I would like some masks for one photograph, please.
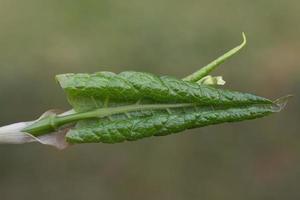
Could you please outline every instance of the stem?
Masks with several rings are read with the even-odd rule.
[[[116,107],[96,109],[96,110],[63,116],[52,115],[42,119],[29,126],[22,130],[23,131],[31,134],[37,136],[49,133],[55,131],[62,126],[67,124],[81,120],[96,118],[101,118],[113,115],[141,110],[151,110],[164,109],[173,108],[186,107],[194,105],[190,103],[183,104],[159,104],[137,105],[132,105]]]
[[[202,68],[194,73],[184,78],[183,80],[192,82],[196,82],[198,81],[209,74],[212,71],[221,64],[241,50],[246,44],[247,41],[244,33],[242,33],[243,38],[243,42],[238,46],[232,49],[226,53]]]

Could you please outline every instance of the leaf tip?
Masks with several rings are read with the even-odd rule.
[[[294,96],[292,95],[287,95],[282,97],[281,97],[277,99],[273,102],[276,106],[277,107],[276,112],[279,112],[285,108],[289,100],[290,99]]]
[[[244,47],[247,43],[247,38],[245,32],[242,32],[242,36],[243,40],[241,44],[240,43],[240,48]]]

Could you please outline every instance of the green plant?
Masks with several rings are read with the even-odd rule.
[[[282,110],[287,101],[287,96],[274,101],[251,94],[219,89],[214,85],[224,84],[222,77],[213,77],[209,75],[210,72],[245,46],[247,37],[243,34],[243,43],[194,73],[180,80],[169,76],[158,76],[148,73],[128,71],[117,74],[110,72],[100,72],[93,74],[64,74],[55,76],[57,80],[66,93],[69,101],[73,108],[71,112],[60,115],[52,112],[29,124],[22,128],[20,132],[28,134],[35,138],[41,137],[59,131],[64,130],[63,138],[68,144],[99,142],[112,143],[135,140],[151,136],[161,136],[179,132],[188,129],[226,122],[233,122],[261,117]]]

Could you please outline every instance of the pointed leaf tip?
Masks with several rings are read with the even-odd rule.
[[[285,108],[289,100],[290,99],[294,96],[292,95],[287,95],[282,97],[281,97],[275,100],[274,103],[277,107],[276,113],[277,112],[279,112]]]

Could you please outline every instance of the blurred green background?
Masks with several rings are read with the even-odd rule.
[[[220,1],[212,0],[188,0],[184,1],[168,0],[118,0],[114,1],[104,0],[50,0],[0,0],[0,125],[33,119],[50,108],[68,109],[69,107],[64,94],[54,80],[54,75],[69,72],[81,72],[137,70],[182,77],[191,73],[241,42],[241,31],[246,32],[248,39],[248,47],[213,73],[223,75],[227,83],[226,88],[253,93],[273,99],[289,93],[295,95],[283,112],[266,118],[238,123],[218,125],[194,130],[171,136],[150,138],[139,141],[112,145],[100,144],[78,145],[62,151],[37,144],[15,145],[0,145],[0,200],[13,199],[143,199],[192,199],[265,200],[300,199],[300,136],[299,132],[300,106],[299,102],[300,88],[300,38],[300,1],[292,0],[255,0],[251,1],[235,0]]]

